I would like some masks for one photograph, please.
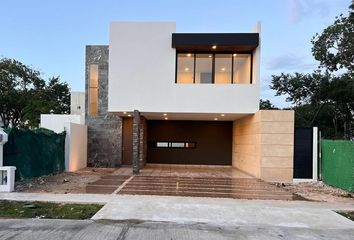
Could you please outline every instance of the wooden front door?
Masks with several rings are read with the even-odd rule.
[[[132,165],[133,145],[132,147],[133,135],[133,118],[131,117],[127,118],[123,118],[123,124],[122,128],[123,132],[122,137],[122,145],[123,143],[122,150],[122,165]]]

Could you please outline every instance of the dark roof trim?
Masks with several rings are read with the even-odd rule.
[[[228,51],[252,51],[258,47],[259,43],[259,33],[172,33],[172,47],[179,51],[213,51],[217,52]],[[215,50],[211,49],[215,44],[217,47]]]

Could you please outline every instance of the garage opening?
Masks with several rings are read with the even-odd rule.
[[[148,140],[147,163],[174,164],[212,165],[232,165],[232,122],[224,121],[217,122],[215,121],[171,121],[149,120],[147,123],[147,136]]]

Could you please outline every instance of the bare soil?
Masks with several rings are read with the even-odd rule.
[[[341,202],[354,203],[354,193],[351,193],[344,190],[327,185],[320,181],[316,182],[297,183],[287,184],[276,184],[285,189],[301,196],[307,199],[315,201],[328,202]]]
[[[113,168],[85,168],[76,172],[66,172],[58,174],[40,177],[22,181],[16,183],[15,187],[15,191],[20,192],[39,192],[62,193],[85,193],[85,187],[88,183],[93,182],[100,179],[100,177],[109,174],[113,173],[117,169]]]

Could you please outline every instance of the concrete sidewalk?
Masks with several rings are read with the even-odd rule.
[[[348,240],[353,239],[354,233],[354,229],[336,229],[332,230],[320,229],[312,229],[297,227],[251,226],[230,227],[201,224],[189,224],[187,225],[181,224],[154,222],[119,222],[103,221],[97,222],[90,220],[50,220],[28,219],[10,220],[2,219],[0,222],[0,239],[5,240],[25,240],[29,239],[42,240],[61,240],[65,239],[80,240],[205,240],[258,239],[275,240],[294,239],[299,240],[320,239],[325,240],[329,239],[344,240]]]
[[[317,203],[317,207],[314,203],[303,202],[295,205],[290,202],[278,201],[261,201],[206,198],[193,198],[150,196],[123,196],[112,201],[106,204],[92,219],[98,220],[101,219],[124,220],[131,219],[137,219],[145,221],[158,221],[179,223],[183,224],[202,223],[224,226],[266,226],[289,227],[295,227],[317,229],[344,229],[349,228],[354,229],[354,222]],[[353,204],[350,209],[354,209]]]
[[[300,201],[246,200],[214,198],[175,197],[157,196],[119,195],[87,194],[60,194],[38,193],[0,193],[0,199],[31,201],[69,202],[86,203],[94,203],[107,204],[91,219],[100,220],[105,219],[125,221],[126,220],[137,219],[143,221],[151,221],[172,222],[182,224],[191,224],[200,223],[231,227],[240,226],[265,226],[290,227],[316,229],[354,229],[354,222],[351,221],[337,214],[333,210],[349,210],[354,211],[354,203],[331,203]]]

